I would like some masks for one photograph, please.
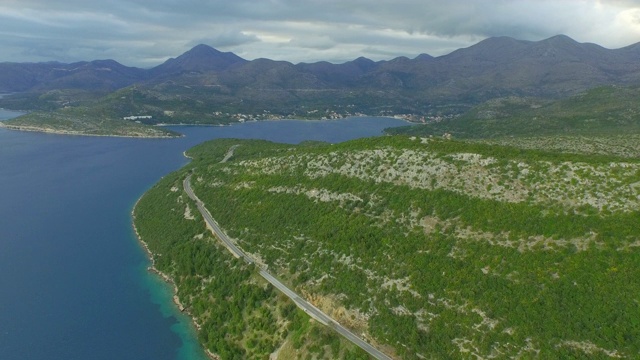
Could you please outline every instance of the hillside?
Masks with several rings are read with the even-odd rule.
[[[61,89],[92,90],[111,91],[145,80],[148,71],[138,68],[125,66],[113,60],[95,60],[66,64],[53,62],[43,63],[0,63],[0,93],[32,92],[39,93],[50,90]]]
[[[159,273],[167,280],[174,284],[177,293],[176,304],[193,318],[201,342],[207,351],[224,359],[263,359],[272,354],[274,359],[305,359],[309,356],[320,359],[368,359],[368,355],[329,329],[313,321],[289,299],[280,294],[258,275],[255,267],[235,258],[211,235],[195,205],[182,189],[182,181],[189,171],[185,168],[163,178],[139,200],[134,209],[134,227],[150,256],[153,264],[151,270]]]
[[[554,100],[526,97],[509,97],[493,99],[474,107],[455,119],[410,127],[406,127],[388,130],[389,133],[397,134],[401,133],[419,136],[435,135],[439,136],[447,133],[460,138],[495,138],[513,136],[584,135],[597,135],[621,133],[640,133],[640,105],[636,100],[640,95],[640,87],[603,86],[592,89],[576,95],[558,100]]]
[[[170,202],[172,210],[152,221],[161,224],[169,213],[176,217],[173,228],[202,221],[183,219],[194,205],[176,198],[181,178],[191,172],[194,190],[217,221],[242,248],[326,312],[371,339],[388,353],[403,359],[434,358],[498,357],[581,358],[635,357],[640,350],[640,326],[636,319],[640,282],[637,220],[640,214],[640,163],[637,158],[638,142],[628,139],[629,153],[591,155],[588,148],[561,153],[449,140],[387,136],[332,145],[315,143],[296,146],[244,140],[215,140],[187,151],[194,161],[161,186],[154,189],[156,199]],[[190,288],[193,292],[209,283],[190,258],[170,255],[166,247],[153,256],[169,270],[192,264]],[[172,246],[187,249],[207,243],[188,236],[172,238]],[[232,145],[239,145],[229,162],[218,163]],[[208,318],[212,329],[229,323]]]

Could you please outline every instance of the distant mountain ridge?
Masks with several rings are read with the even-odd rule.
[[[41,63],[0,63],[0,92],[9,93],[13,92],[40,91],[55,89],[66,89],[99,90],[112,91],[145,80],[148,76],[148,71],[143,69],[125,66],[114,60],[96,60],[88,62],[85,61],[67,64],[53,62]]]
[[[183,98],[180,94],[216,105],[233,104],[238,111],[272,111],[277,103],[292,111],[307,103],[323,106],[337,99],[341,106],[352,106],[358,109],[387,109],[391,112],[426,113],[439,104],[456,103],[474,105],[493,98],[507,96],[566,97],[601,85],[640,85],[640,43],[612,50],[590,43],[579,43],[563,34],[540,41],[526,41],[505,37],[488,38],[476,44],[439,57],[422,54],[412,59],[401,57],[386,61],[375,61],[362,57],[340,64],[323,62],[293,64],[289,62],[260,59],[249,61],[229,52],[221,52],[207,45],[200,45],[149,70],[124,66],[110,59],[70,64],[48,63],[0,63],[0,93],[23,92],[43,92],[56,89],[72,89],[111,92],[131,85],[162,102],[161,93]],[[203,96],[197,89],[206,90]]]

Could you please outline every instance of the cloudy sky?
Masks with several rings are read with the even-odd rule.
[[[538,41],[559,34],[565,34],[580,42],[593,42],[608,48],[617,48],[640,42],[640,0],[414,0],[0,0],[0,61],[60,61],[64,62],[112,58],[128,66],[151,67],[180,54],[202,42],[223,51],[231,51],[249,60],[262,57],[299,63],[325,60],[338,63],[364,56],[376,60],[389,59],[399,56],[414,57],[423,52],[437,57],[491,36],[510,36],[518,39]]]

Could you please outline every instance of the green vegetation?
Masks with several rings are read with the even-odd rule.
[[[157,226],[175,227],[184,222],[184,209],[167,190],[170,184],[180,189],[179,179],[191,170],[193,188],[226,232],[236,239],[240,246],[325,311],[358,332],[363,332],[400,358],[449,358],[496,357],[582,358],[636,357],[640,352],[640,322],[637,318],[640,289],[640,232],[636,223],[640,216],[640,160],[619,154],[591,155],[530,150],[482,143],[399,137],[395,136],[357,140],[335,145],[313,143],[297,146],[245,140],[218,140],[197,146],[188,152],[195,160],[183,171],[163,180],[163,194],[173,206],[176,223],[169,223],[161,213],[153,215]],[[228,163],[218,163],[230,146],[240,144]],[[179,244],[194,242],[191,232],[175,239]]]
[[[404,105],[405,99],[394,92],[372,91],[353,91],[334,89],[270,89],[236,88],[220,85],[211,85],[164,83],[145,87],[132,86],[117,91],[95,102],[94,107],[103,109],[119,116],[140,115],[151,115],[152,119],[142,121],[146,124],[228,124],[243,121],[291,118],[304,119],[339,118],[361,114],[380,115],[388,115],[410,113],[424,113],[429,108],[429,104],[408,106]]]
[[[180,302],[193,318],[198,330],[199,337],[205,348],[225,359],[264,359],[280,348],[279,359],[324,359],[340,358],[363,359],[368,358],[361,350],[348,343],[330,330],[312,321],[287,298],[280,294],[258,275],[255,267],[235,258],[211,236],[194,204],[183,191],[181,181],[186,175],[186,169],[172,174],[164,178],[141,198],[134,210],[135,225],[140,237],[148,246],[155,269],[167,275],[175,284]]]
[[[451,134],[457,138],[493,138],[509,136],[580,135],[590,135],[617,134],[623,132],[640,133],[640,104],[636,101],[640,94],[640,87],[605,86],[592,89],[580,95],[554,101],[531,98],[514,97],[493,99],[470,110],[461,116],[453,120],[411,127],[388,129],[389,134],[409,134],[417,136]]]
[[[91,109],[82,107],[60,109],[52,112],[34,112],[4,122],[3,125],[9,128],[21,130],[47,132],[80,135],[107,136],[148,137],[176,137],[181,135],[178,133],[160,128],[150,126],[114,117],[107,113],[96,112],[95,109]]]
[[[357,91],[334,89],[271,89],[235,88],[219,85],[201,85],[195,82],[184,85],[172,82],[144,86],[134,85],[110,93],[63,89],[48,91],[44,93],[24,93],[8,95],[0,100],[0,106],[10,109],[49,112],[51,117],[68,116],[68,112],[86,114],[93,123],[99,123],[99,117],[107,117],[111,119],[120,119],[131,116],[150,116],[150,118],[139,119],[140,123],[146,125],[171,124],[224,125],[246,121],[286,119],[334,119],[367,114],[373,116],[388,116],[398,114],[423,114],[431,111],[432,105],[427,103],[407,105],[405,97],[394,92],[361,90]],[[45,119],[44,114],[38,118]]]
[[[478,141],[483,143],[510,146],[515,146],[525,149],[533,149],[566,153],[570,153],[594,155],[614,155],[623,158],[627,158],[636,159],[640,158],[640,134],[635,134],[631,133],[626,135],[616,134],[595,136],[595,135],[582,136],[578,135],[564,136],[541,136],[511,137],[492,139],[482,139]]]
[[[95,91],[89,91],[77,89],[58,89],[47,91],[42,93],[36,92],[19,93],[6,95],[0,98],[0,107],[10,109],[18,110],[41,111],[53,111],[68,106],[88,106],[93,104],[98,99],[105,95],[105,92]]]
[[[213,324],[201,328],[204,343],[215,352],[227,354],[227,347],[258,358],[280,347],[280,358],[350,358],[352,349],[330,331],[311,322],[282,297],[268,290],[253,268],[232,259],[203,229],[183,234],[185,223],[202,227],[202,221],[188,219],[194,206],[182,192],[180,181],[190,172],[194,190],[224,230],[252,257],[325,312],[397,358],[633,358],[640,355],[640,323],[637,318],[640,289],[640,159],[638,88],[603,87],[558,102],[512,98],[491,101],[456,119],[403,130],[414,134],[439,135],[449,132],[461,141],[428,136],[391,136],[356,140],[334,145],[316,142],[294,145],[231,139],[206,142],[188,151],[193,163],[165,179],[140,202],[136,223],[155,232],[175,233],[160,249],[150,246],[157,267],[177,281],[178,293],[199,324]],[[242,310],[231,318],[218,316],[210,307],[226,301]],[[239,272],[232,284],[240,284],[233,294],[224,293],[229,284],[215,281],[224,272]],[[235,144],[234,156],[226,163],[219,162]],[[182,278],[190,278],[191,290],[185,292]],[[225,266],[207,271],[209,261]],[[141,231],[142,239],[163,238]],[[193,308],[196,298],[202,299],[200,311]],[[238,298],[253,296],[249,304]],[[241,327],[249,337],[233,331]],[[257,285],[262,291],[242,289]]]

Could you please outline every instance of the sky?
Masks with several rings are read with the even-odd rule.
[[[113,59],[125,65],[149,68],[181,54],[201,42],[222,51],[230,51],[246,59],[266,58],[289,61],[294,63],[324,61],[340,63],[363,56],[375,60],[386,60],[401,56],[414,57],[422,53],[438,56],[447,54],[456,49],[470,46],[488,37],[507,36],[522,40],[539,41],[562,33],[580,42],[589,42],[613,49],[640,42],[640,0],[360,0],[0,0],[0,62],[37,62],[52,61],[69,62],[100,59]]]

